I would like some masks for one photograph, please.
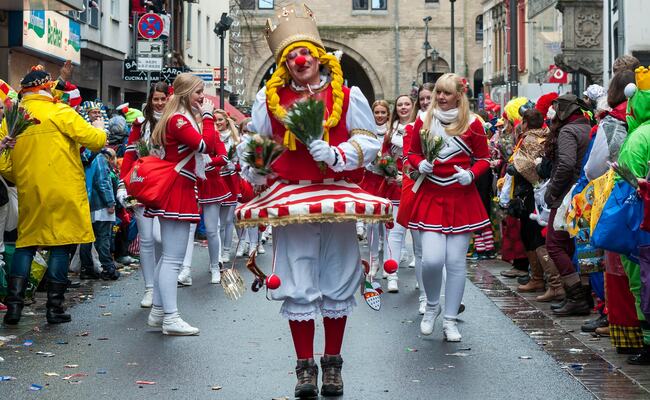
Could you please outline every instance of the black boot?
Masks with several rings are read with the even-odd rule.
[[[552,313],[556,316],[575,316],[590,315],[591,310],[586,299],[585,291],[588,289],[579,282],[565,288],[566,292],[566,304],[560,308],[552,310]]]
[[[67,282],[62,283],[50,281],[48,284],[46,308],[47,308],[46,318],[49,324],[55,324],[71,322],[71,316],[63,311],[65,311],[63,306],[64,300],[64,296],[67,286]]]
[[[644,345],[639,354],[634,356],[629,357],[627,361],[629,364],[636,365],[650,365],[650,345]]]
[[[551,310],[556,310],[562,308],[566,305],[567,302],[567,298],[565,296],[564,300],[563,300],[558,303],[552,303],[550,306]]]
[[[597,318],[592,320],[588,321],[581,326],[581,331],[584,332],[595,332],[597,328],[602,327],[607,327],[608,325],[608,319],[606,315],[602,315]]]
[[[79,279],[83,280],[94,279],[99,279],[100,275],[94,270],[94,266],[81,266],[79,277]]]
[[[100,275],[102,280],[108,281],[109,280],[118,280],[120,276],[120,272],[116,269],[115,265],[111,265],[113,266],[103,266],[103,270]]]
[[[19,322],[24,305],[24,298],[27,285],[27,278],[19,276],[14,276],[10,275],[8,278],[8,294],[5,299],[5,303],[8,308],[4,317],[4,323],[8,325],[15,325]]]

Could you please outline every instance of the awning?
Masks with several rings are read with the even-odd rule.
[[[224,102],[224,107],[225,111],[229,114],[232,119],[238,123],[247,117],[237,109],[226,100]],[[220,106],[220,97],[216,96],[208,95],[206,93],[205,97],[213,102],[218,109]]]

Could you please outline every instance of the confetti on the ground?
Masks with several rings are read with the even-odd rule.
[[[43,386],[36,384],[31,384],[29,390],[32,391],[39,391],[43,389]]]
[[[80,366],[77,364],[68,364],[63,367],[65,368],[77,368]]]
[[[570,351],[569,352],[573,354],[583,353],[583,349],[572,348],[568,350]]]
[[[417,352],[418,350],[414,348],[408,347],[406,349],[407,352]]]
[[[211,390],[216,391],[221,390],[222,388],[222,386],[216,385],[217,386],[213,386],[212,385]]]
[[[105,312],[100,315],[104,316],[112,316],[112,312]]]
[[[461,352],[457,352],[455,353],[448,353],[444,355],[448,356],[463,357],[465,357],[469,356],[469,354]]]
[[[89,375],[85,373],[76,373],[74,374],[67,375],[62,378],[64,380],[69,380],[75,378],[87,377]]]
[[[32,346],[34,342],[32,341],[34,340],[25,340],[23,344],[23,346],[28,347]]]
[[[59,375],[58,373],[54,372],[45,372],[44,375],[48,377],[58,377]]]
[[[98,369],[97,374],[107,374],[107,371],[105,370],[99,370]]]
[[[107,337],[101,337],[96,340],[105,341],[109,340],[109,338]]]
[[[62,340],[58,341],[57,340],[56,344],[61,345],[65,345],[69,344],[69,342]]]
[[[520,358],[518,359],[529,360],[527,359],[532,359],[532,357],[531,356],[523,355],[518,357]]]
[[[4,362],[6,360],[2,357],[0,357],[0,362]]]
[[[55,355],[54,353],[48,352],[44,352],[40,351],[35,354],[40,355],[44,357],[54,357]]]
[[[0,376],[0,382],[5,381],[11,381],[16,380],[16,378],[12,376]]]
[[[0,342],[8,342],[17,338],[15,335],[11,335],[7,336],[0,336]]]
[[[135,384],[142,385],[154,385],[157,383],[153,381],[149,381],[139,380],[135,382],[137,383]]]
[[[418,379],[414,379],[410,382],[415,383],[420,383],[420,380]]]
[[[127,363],[127,366],[138,366],[138,363],[136,362],[131,362]]]
[[[76,336],[80,337],[84,337],[89,336],[90,332],[88,331],[83,331],[76,335]]]

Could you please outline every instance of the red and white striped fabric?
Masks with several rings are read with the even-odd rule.
[[[259,224],[272,225],[283,225],[300,223],[361,221],[374,222],[386,222],[392,220],[392,206],[390,201],[370,194],[362,190],[358,185],[342,181],[327,180],[321,183],[301,182],[297,184],[277,181],[267,189],[249,202],[241,205],[236,209],[237,222],[238,226],[255,226]]]

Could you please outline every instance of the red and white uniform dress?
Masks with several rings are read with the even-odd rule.
[[[203,130],[200,129],[192,116],[188,114],[175,113],[167,122],[165,137],[166,141],[162,158],[174,163],[180,162],[190,154],[195,153],[193,157],[189,160],[181,170],[178,178],[175,182],[163,205],[160,209],[146,209],[145,216],[156,216],[167,219],[187,221],[198,223],[200,218],[195,187],[197,178],[205,179],[205,163],[203,159],[203,154],[210,154],[225,155],[225,148],[216,135],[213,118],[209,115],[203,118]]]
[[[472,116],[472,121],[467,131],[459,136],[448,136],[443,128],[434,132],[445,140],[446,144],[434,161],[433,173],[427,175],[417,193],[413,194],[411,209],[402,221],[407,222],[408,229],[437,232],[445,234],[458,234],[481,230],[490,224],[489,220],[475,185],[461,186],[453,176],[456,172],[455,166],[468,170],[476,177],[489,170],[489,153],[486,136],[480,120]],[[408,160],[412,167],[417,170],[420,162],[425,159],[422,153],[422,147],[419,133],[424,123],[419,118],[414,125]]]
[[[236,167],[233,169],[221,168],[220,174],[231,194],[228,198],[221,202],[222,207],[227,207],[236,206],[241,193],[239,172]],[[231,147],[236,145],[232,139],[230,129],[219,133],[220,138],[226,148],[226,152],[229,152]]]
[[[368,164],[365,169],[363,179],[359,184],[361,188],[372,195],[381,196],[381,187],[384,181],[384,177],[375,165],[374,161],[373,163]],[[386,133],[387,129],[387,123],[377,127],[377,136],[378,140],[383,143],[383,139]]]
[[[343,87],[344,94],[343,109],[339,124],[329,131],[329,142],[338,153],[338,161],[323,172],[304,145],[298,141],[295,150],[286,150],[272,166],[278,178],[270,187],[248,203],[238,207],[236,213],[239,225],[250,226],[261,224],[275,225],[273,232],[275,271],[283,284],[271,292],[273,299],[283,301],[280,314],[293,321],[313,320],[319,314],[330,319],[348,316],[356,303],[354,298],[362,279],[361,260],[355,225],[357,219],[373,222],[386,221],[391,213],[391,202],[371,195],[346,180],[350,173],[362,168],[375,158],[381,146],[374,133],[376,127],[372,113],[366,99],[358,88]],[[258,93],[252,112],[252,131],[272,137],[282,144],[286,128],[270,114],[266,104],[265,89]],[[281,104],[288,109],[297,100],[309,96],[308,89],[292,85],[278,89]],[[325,102],[327,116],[332,110],[332,91],[327,78],[323,77],[320,87],[311,95]]]

